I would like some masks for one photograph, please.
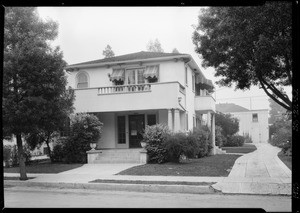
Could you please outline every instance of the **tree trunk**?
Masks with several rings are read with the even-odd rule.
[[[26,180],[28,179],[27,176],[26,172],[25,161],[23,147],[22,141],[21,134],[17,134],[16,136],[17,140],[18,154],[19,162],[20,176],[20,180]]]
[[[51,163],[53,162],[52,159],[52,155],[49,143],[49,137],[51,136],[48,136],[46,142],[47,147],[50,159]]]

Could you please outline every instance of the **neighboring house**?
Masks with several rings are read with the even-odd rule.
[[[186,131],[191,130],[195,127],[205,123],[211,127],[213,131],[212,137],[214,142],[214,124],[215,102],[209,91],[212,91],[213,85],[211,81],[206,79],[200,69],[191,56],[187,54],[148,52],[141,51],[136,53],[129,54],[81,63],[69,65],[65,68],[68,74],[68,85],[75,89],[75,113],[82,112],[92,113],[98,116],[99,120],[104,123],[102,136],[97,145],[98,150],[88,152],[89,163],[117,161],[137,161],[139,154],[135,155],[135,159],[130,159],[129,155],[134,156],[134,150],[139,152],[141,148],[140,142],[142,138],[142,132],[146,125],[152,125],[158,123],[166,123],[172,131]],[[127,158],[121,157],[121,153],[126,153]],[[106,154],[108,159],[103,159]],[[113,155],[117,158],[113,161]]]
[[[239,130],[238,134],[240,135],[244,135],[249,134],[249,136],[251,136],[253,143],[264,143],[268,142],[269,136],[268,113],[268,109],[253,110],[249,110],[243,107],[230,103],[226,103],[224,104],[216,104],[216,110],[217,112],[228,113],[232,114],[235,117],[239,119]]]

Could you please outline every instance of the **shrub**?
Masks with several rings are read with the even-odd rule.
[[[286,124],[288,125],[284,126],[277,130],[277,131],[274,135],[270,141],[272,145],[282,148],[282,152],[283,150],[284,154],[291,155],[292,153],[292,130],[290,124]]]
[[[239,120],[231,115],[231,114],[216,113],[215,116],[215,125],[218,126],[222,127],[222,134],[226,137],[232,136],[232,135],[236,134],[239,130]]]
[[[143,135],[143,141],[147,143],[146,147],[145,148],[149,157],[149,163],[163,163],[167,161],[168,155],[167,157],[167,152],[164,146],[164,142],[166,138],[166,136],[170,134],[170,131],[167,125],[163,124],[158,124],[150,126],[146,125],[145,131]]]
[[[212,143],[210,137],[211,132],[207,126],[200,126],[200,128],[194,128],[192,133],[196,139],[197,143],[197,151],[196,155],[200,158],[209,155],[212,148]]]
[[[59,142],[58,140],[53,148],[52,155],[52,161],[55,162],[63,162],[65,157],[64,142],[65,144],[64,140],[59,140]]]
[[[244,135],[245,141],[245,143],[253,143],[251,136],[250,137],[249,133],[247,133]]]
[[[4,145],[3,150],[3,161],[7,162],[8,161],[11,159],[11,146],[8,145]]]
[[[168,135],[165,140],[164,144],[165,148],[167,151],[168,161],[179,163],[180,159],[180,156],[184,155],[185,156],[190,157],[194,157],[197,151],[197,143],[196,139],[192,133],[189,133],[187,136],[186,133],[178,132],[180,133],[176,133]]]
[[[215,140],[216,146],[221,147],[227,142],[227,139],[226,138],[222,133],[223,130],[222,127],[218,126],[215,126]]]
[[[90,150],[90,142],[97,142],[101,136],[103,123],[99,121],[98,117],[92,114],[83,113],[79,113],[71,119],[71,126],[70,135],[65,142],[63,146],[64,160],[68,163],[87,163],[87,158],[86,151]],[[59,152],[59,150],[56,151]],[[59,149],[61,148],[56,148]]]
[[[243,146],[244,144],[245,138],[243,136],[237,135],[232,135],[234,136],[229,136],[226,143],[223,145],[227,147],[232,147]]]

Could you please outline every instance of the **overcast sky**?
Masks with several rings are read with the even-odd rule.
[[[146,51],[146,47],[149,40],[153,40],[157,38],[160,42],[165,52],[172,52],[173,48],[177,48],[180,53],[186,53],[191,55],[199,66],[206,77],[214,82],[219,79],[214,76],[214,68],[204,69],[201,65],[201,60],[198,55],[194,52],[194,46],[192,42],[193,25],[197,25],[200,7],[39,7],[38,11],[41,17],[45,19],[49,18],[59,23],[59,31],[57,39],[52,43],[55,46],[59,45],[64,54],[64,60],[69,64],[78,63],[103,58],[102,52],[109,43],[116,56],[131,53],[142,51]],[[249,91],[234,91],[234,88],[219,87],[214,83],[216,88],[216,94],[212,95],[216,98],[217,103],[234,103],[249,109],[265,109],[269,108],[268,98],[262,89],[254,87]]]

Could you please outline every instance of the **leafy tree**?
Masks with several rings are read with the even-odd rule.
[[[63,91],[63,93],[54,100],[46,106],[45,112],[47,113],[44,118],[42,122],[40,123],[39,128],[27,135],[26,140],[29,145],[33,149],[39,144],[46,143],[49,155],[51,162],[53,162],[52,157],[52,152],[49,144],[53,138],[59,136],[58,132],[62,130],[65,125],[70,125],[67,123],[69,120],[69,115],[73,112],[74,92],[70,87],[68,90]]]
[[[178,53],[180,52],[176,49],[178,48],[174,48],[172,51],[172,53]]]
[[[158,39],[155,39],[154,43],[151,39],[148,43],[147,46],[147,51],[154,52],[164,52],[164,51],[161,46],[161,44]]]
[[[215,114],[215,125],[221,127],[221,131],[224,136],[228,139],[229,137],[233,135],[239,131],[239,123],[238,119],[229,114],[224,114],[219,112]]]
[[[114,51],[113,53],[112,49],[110,45],[107,45],[105,48],[105,49],[102,54],[106,57],[104,58],[110,58],[115,56]]]
[[[269,99],[270,106],[271,110],[269,112],[270,116],[269,119],[269,124],[273,124],[278,120],[284,117],[286,113],[286,109],[284,108],[280,105],[276,103],[273,99]]]
[[[216,72],[215,76],[220,76],[224,77],[217,83],[223,86],[230,86],[236,82],[236,89],[249,89],[251,85],[259,85],[271,99],[286,109],[292,111],[292,102],[281,88],[284,86],[291,86],[292,82],[292,6],[290,2],[267,2],[263,6],[241,7],[212,7],[203,9],[199,17],[198,25],[193,34],[193,42],[196,46],[195,51],[203,56],[203,66],[207,67],[211,66],[215,68]]]
[[[55,114],[59,106],[56,102],[60,100],[65,91],[66,79],[64,71],[65,63],[62,53],[57,46],[54,50],[50,47],[49,42],[55,39],[58,33],[58,24],[50,20],[45,22],[38,17],[37,8],[25,7],[6,7],[5,12],[4,39],[4,58],[3,81],[2,106],[3,132],[7,136],[16,135],[20,173],[20,180],[27,180],[23,148],[22,137],[33,132],[35,132],[46,124],[48,118]],[[49,105],[56,106],[51,109]]]

